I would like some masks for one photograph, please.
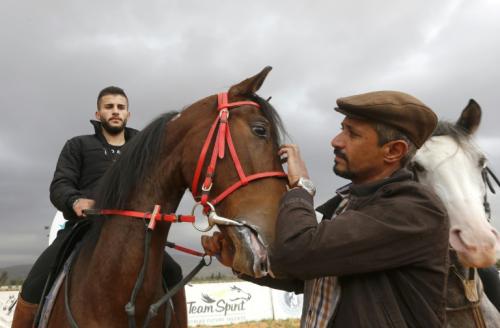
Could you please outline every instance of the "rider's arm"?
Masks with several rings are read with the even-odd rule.
[[[73,213],[73,203],[78,199],[83,197],[83,196],[78,188],[78,182],[80,178],[82,158],[80,148],[80,144],[77,139],[71,139],[66,142],[60,154],[50,187],[50,199],[52,203],[56,208],[64,213]]]

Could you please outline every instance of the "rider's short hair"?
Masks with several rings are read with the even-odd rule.
[[[128,98],[124,90],[121,88],[114,86],[108,86],[100,91],[97,98],[97,106],[99,109],[99,103],[101,98],[108,95],[120,95],[126,98],[127,100],[127,105],[128,103]]]

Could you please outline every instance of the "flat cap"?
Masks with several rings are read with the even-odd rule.
[[[395,91],[376,91],[337,99],[338,107],[334,109],[341,113],[354,118],[363,119],[386,124],[395,128],[406,134],[411,141],[415,144],[417,148],[421,147],[434,130],[437,124],[437,116],[432,110],[416,98],[408,94]]]

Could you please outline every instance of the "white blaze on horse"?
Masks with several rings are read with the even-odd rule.
[[[500,240],[498,232],[488,223],[487,212],[484,201],[487,191],[487,185],[483,179],[483,171],[486,167],[487,162],[485,154],[473,143],[470,137],[479,127],[481,112],[476,102],[471,101],[462,114],[456,125],[448,124],[441,122],[433,135],[416,154],[414,161],[419,181],[432,187],[446,205],[450,219],[450,244],[458,254],[461,262],[465,266],[478,268],[491,266],[495,264],[497,252],[500,252]]]
[[[440,122],[433,135],[419,150],[410,165],[420,182],[431,187],[445,203],[450,219],[450,245],[456,253],[452,252],[447,301],[448,327],[475,327],[482,321],[488,323],[487,327],[500,327],[500,314],[482,293],[482,286],[475,271],[469,268],[484,268],[494,265],[500,252],[500,240],[498,232],[489,224],[491,214],[487,197],[489,189],[494,192],[491,178],[499,184],[498,180],[488,168],[486,156],[472,140],[472,136],[479,126],[481,115],[481,108],[472,99],[462,113],[456,124]],[[485,318],[480,318],[479,307]]]

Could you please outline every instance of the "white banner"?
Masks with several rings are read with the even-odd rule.
[[[273,311],[270,292],[269,288],[260,286],[247,282],[230,282],[226,283],[213,283],[190,285],[186,286],[186,292],[188,316],[188,322],[190,326],[201,325],[224,325],[249,321],[267,320],[273,318]]]
[[[0,291],[0,328],[7,328],[11,327],[15,306],[13,308],[12,306],[16,299],[17,299],[18,291]]]
[[[295,318],[300,318],[301,316],[303,300],[303,294],[298,295],[292,292],[288,292],[274,289],[271,289],[272,293],[272,301],[274,312],[274,320],[283,320]]]
[[[247,282],[235,281],[237,282],[196,284],[190,284],[186,286],[186,294],[189,326],[206,325],[228,325],[248,321],[271,320],[281,320],[293,318],[300,318],[303,299],[303,295],[298,295],[261,286]],[[0,291],[0,328],[10,328],[15,307],[10,308],[17,297],[19,291]]]

